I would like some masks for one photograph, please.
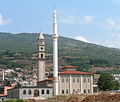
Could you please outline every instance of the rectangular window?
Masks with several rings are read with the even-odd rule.
[[[75,78],[73,78],[73,83],[75,83]]]
[[[68,78],[66,78],[66,82],[68,82]]]
[[[84,84],[86,81],[86,79],[83,79]]]
[[[89,84],[90,80],[88,77],[88,82]]]
[[[79,78],[78,77],[77,82],[79,82]]]

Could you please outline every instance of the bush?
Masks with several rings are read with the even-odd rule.
[[[24,102],[24,100],[20,99],[9,99],[11,100],[2,101],[5,102]]]

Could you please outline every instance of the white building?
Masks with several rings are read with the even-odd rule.
[[[120,83],[120,74],[112,74],[112,75],[115,79],[116,80]]]

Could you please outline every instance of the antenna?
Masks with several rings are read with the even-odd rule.
[[[40,27],[40,32],[41,34],[42,30]]]

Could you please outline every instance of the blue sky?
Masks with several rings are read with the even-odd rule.
[[[38,32],[42,31],[43,33],[52,34],[52,19],[53,10],[55,7],[57,12],[58,26],[58,31],[59,35],[71,38],[76,38],[76,39],[88,42],[106,46],[111,47],[120,48],[120,0],[0,0],[0,32],[20,33],[23,32]]]

